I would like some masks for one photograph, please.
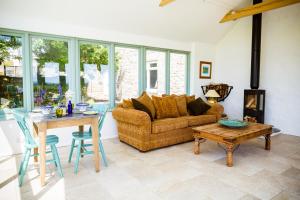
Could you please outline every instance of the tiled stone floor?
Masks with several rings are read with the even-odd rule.
[[[264,139],[255,139],[244,144],[234,153],[234,166],[230,168],[225,166],[225,153],[217,144],[207,141],[201,145],[201,155],[194,155],[192,142],[161,149],[146,153],[142,153],[127,145],[120,142],[116,139],[105,140],[104,144],[109,162],[109,167],[102,167],[100,173],[95,173],[92,156],[87,156],[80,160],[79,172],[76,176],[73,172],[73,163],[69,164],[67,160],[70,147],[59,148],[60,158],[63,166],[64,178],[59,177],[53,166],[48,166],[47,183],[46,187],[40,187],[39,183],[37,167],[31,163],[23,187],[19,188],[17,184],[16,174],[20,156],[0,158],[0,200],[24,199],[28,200],[41,199],[74,199],[78,200],[89,199],[125,199],[149,199],[153,200],[160,199],[182,199],[186,200],[193,199],[240,199],[244,200],[257,199],[300,199],[300,137],[281,134],[272,137],[272,148],[270,152],[264,150]]]

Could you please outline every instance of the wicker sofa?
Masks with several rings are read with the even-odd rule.
[[[119,106],[112,111],[113,117],[117,121],[117,125],[118,133],[120,141],[124,142],[134,147],[143,152],[158,148],[164,147],[189,141],[193,140],[193,132],[192,127],[203,125],[216,122],[221,116],[224,110],[223,106],[219,104],[212,104],[211,107],[205,114],[197,116],[185,116],[174,118],[157,119],[151,122],[149,115],[145,112],[133,109],[125,108],[124,109],[121,103]]]

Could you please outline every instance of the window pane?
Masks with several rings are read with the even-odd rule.
[[[149,88],[152,89],[157,89],[158,87],[157,83],[158,81],[157,72],[158,74],[157,70],[150,70],[150,84]]]
[[[136,97],[138,96],[138,75],[139,57],[139,53],[138,49],[120,47],[116,47],[115,49],[115,53],[116,87],[116,101],[119,102],[124,99]]]
[[[70,70],[68,64],[68,42],[66,41],[57,40],[40,38],[32,38],[32,64],[34,91],[34,106],[49,105],[47,104],[56,105],[60,101],[64,101],[64,95],[68,88],[69,77],[68,75]]]
[[[15,108],[23,106],[23,79],[22,52],[22,38],[14,36],[6,35],[0,35],[0,108]]]
[[[109,99],[109,77],[108,54],[108,48],[100,44],[94,43],[96,44],[88,43],[80,43],[80,73],[81,91],[82,101],[87,102],[91,104],[99,102],[107,102]]]
[[[184,54],[179,54],[171,53],[170,56],[170,93],[173,94],[185,94],[186,92],[185,76],[186,66],[187,56]]]
[[[166,53],[164,52],[148,50],[146,52],[146,60],[147,80],[147,92],[151,94],[158,95],[164,94],[166,93],[165,88],[165,73]]]

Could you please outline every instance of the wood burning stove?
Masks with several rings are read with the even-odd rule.
[[[244,90],[244,109],[243,116],[245,120],[255,122],[264,123],[265,101],[265,90],[257,89],[259,88],[260,68],[260,63],[261,41],[261,28],[262,14],[261,13],[253,15],[252,28],[252,40],[251,63],[251,68],[250,85],[251,89]],[[253,4],[261,3],[263,0],[253,0]]]
[[[260,90],[251,89],[247,90],[244,90],[244,103],[243,116],[245,120],[255,122],[264,123],[265,102],[265,90]]]

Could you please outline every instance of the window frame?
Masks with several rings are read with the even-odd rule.
[[[115,107],[115,93],[116,89],[115,84],[115,74],[114,70],[115,60],[115,48],[118,47],[137,49],[139,54],[138,81],[138,93],[140,94],[147,89],[147,77],[146,54],[146,50],[154,51],[158,51],[166,53],[166,61],[165,86],[166,94],[170,94],[170,54],[173,53],[186,54],[185,85],[186,94],[190,94],[190,60],[191,56],[189,51],[185,51],[147,46],[105,41],[101,40],[67,36],[51,34],[17,30],[2,28],[0,26],[0,34],[5,34],[20,37],[22,38],[22,54],[23,76],[23,107],[18,109],[22,109],[26,111],[31,111],[34,107],[32,71],[32,38],[36,37],[40,38],[60,40],[68,42],[68,56],[69,64],[73,66],[71,72],[69,89],[75,93],[74,103],[80,102],[80,43],[96,43],[107,47],[109,51],[109,58],[108,65],[110,70],[109,75],[109,103],[111,108]],[[0,108],[0,116],[4,114]]]
[[[108,51],[108,58],[109,76],[109,80],[108,93],[109,91],[108,98],[109,98],[108,102],[109,104],[111,103],[110,98],[111,100],[111,83],[112,85],[111,74],[112,68],[110,56],[111,52],[110,51],[111,47],[109,43],[97,40],[87,39],[80,39],[80,37],[77,41],[77,43],[78,47],[74,50],[77,51],[77,58],[76,56],[75,78],[74,78],[76,83],[74,84],[76,85],[75,88],[81,88],[80,75],[80,45],[83,44],[98,44],[104,46]],[[75,97],[75,102],[80,102],[81,100],[81,89],[77,90],[75,89],[74,88],[76,96]],[[95,104],[103,104],[98,102],[98,103]],[[105,104],[107,103],[102,103]]]
[[[136,45],[128,44],[114,43],[112,51],[113,51],[113,70],[110,71],[113,71],[113,76],[109,78],[114,80],[113,90],[110,90],[111,93],[114,93],[114,98],[111,100],[110,98],[111,104],[110,102],[111,108],[115,107],[116,103],[116,93],[115,76],[115,60],[116,48],[125,48],[134,49],[138,51],[138,95],[139,95],[146,89],[142,89],[144,88],[143,78],[143,62],[142,58],[143,50],[140,46]]]
[[[19,37],[21,38],[22,46],[22,65],[23,69],[22,74],[22,79],[23,97],[23,106],[14,109],[18,109],[22,110],[26,109],[29,104],[30,104],[29,99],[31,99],[30,93],[28,93],[28,92],[30,88],[27,87],[31,86],[28,84],[28,80],[24,77],[27,77],[28,75],[28,67],[27,63],[28,59],[26,59],[26,52],[25,52],[27,48],[26,49],[25,45],[28,46],[28,45],[25,38],[26,34],[17,32],[10,30],[1,30],[0,28],[0,34],[2,35],[6,35]],[[0,115],[4,115],[5,113],[6,112],[2,110],[4,109],[0,109]]]
[[[71,38],[66,37],[64,36],[60,36],[44,34],[37,33],[35,34],[29,34],[29,41],[30,47],[29,51],[30,55],[30,62],[29,60],[30,66],[29,65],[30,71],[30,87],[32,88],[30,92],[32,99],[31,98],[31,103],[29,111],[30,111],[35,108],[34,103],[34,90],[33,92],[34,87],[32,69],[32,62],[33,56],[32,58],[33,52],[32,45],[32,41],[34,38],[38,38],[48,40],[56,40],[60,41],[67,42],[68,46],[68,63],[71,67],[72,66],[71,59],[73,58],[71,54],[75,53],[74,52],[70,50],[71,45]],[[73,71],[75,70],[70,70],[70,74],[68,74],[68,75],[70,79],[70,85],[68,85],[68,89],[72,91],[76,94],[74,82],[73,80],[75,79],[74,76]],[[26,108],[24,109],[28,111],[28,108]]]
[[[169,63],[168,64],[169,69],[168,73],[169,77],[169,83],[168,94],[170,94],[170,83],[171,85],[170,78],[170,70],[171,58],[171,54],[181,54],[186,56],[185,65],[185,93],[188,95],[190,95],[190,53],[185,53],[181,51],[173,50],[171,51],[169,51],[168,58]]]

